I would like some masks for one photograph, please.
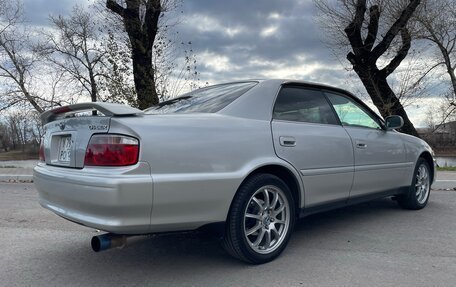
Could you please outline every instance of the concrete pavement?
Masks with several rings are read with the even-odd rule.
[[[0,167],[0,182],[32,182],[33,180],[33,168],[4,168]]]
[[[432,188],[438,190],[455,190],[456,192],[456,172],[443,171],[439,171],[437,174],[437,179]]]
[[[37,164],[37,160],[26,160],[22,161],[0,161],[0,182],[32,182],[33,178],[33,167]]]

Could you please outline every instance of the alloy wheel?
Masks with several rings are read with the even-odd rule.
[[[429,172],[426,165],[422,164],[421,164],[418,169],[416,174],[415,193],[418,203],[422,204],[426,201],[429,194],[430,188],[430,179]]]
[[[275,186],[264,186],[255,192],[250,199],[244,213],[244,235],[250,247],[256,252],[262,254],[269,254],[278,248],[285,238],[290,225],[290,207],[287,198],[282,190]]]

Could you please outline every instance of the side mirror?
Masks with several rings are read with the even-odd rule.
[[[387,130],[399,129],[400,128],[404,125],[404,122],[402,117],[397,115],[393,115],[385,118],[385,123]]]

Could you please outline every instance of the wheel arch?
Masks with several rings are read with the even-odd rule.
[[[293,199],[295,205],[296,215],[299,215],[299,211],[302,204],[304,193],[304,189],[298,175],[287,167],[276,163],[259,166],[253,170],[246,176],[237,189],[236,193],[243,184],[247,180],[253,176],[263,173],[274,175],[278,177],[285,182],[290,189]],[[230,205],[230,211],[231,209],[231,203]]]
[[[426,151],[425,151],[421,153],[418,158],[423,158],[427,163],[428,164],[431,171],[431,183],[433,182],[435,177],[435,173],[434,160],[430,152]]]

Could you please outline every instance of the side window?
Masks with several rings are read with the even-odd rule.
[[[329,104],[321,91],[296,87],[283,87],[279,93],[273,111],[273,119],[313,123],[326,124],[338,124],[335,116]]]
[[[381,127],[377,120],[370,115],[361,107],[348,97],[333,93],[329,92],[324,92],[329,99],[333,106],[343,126],[349,126],[364,127],[368,128],[381,129]]]

